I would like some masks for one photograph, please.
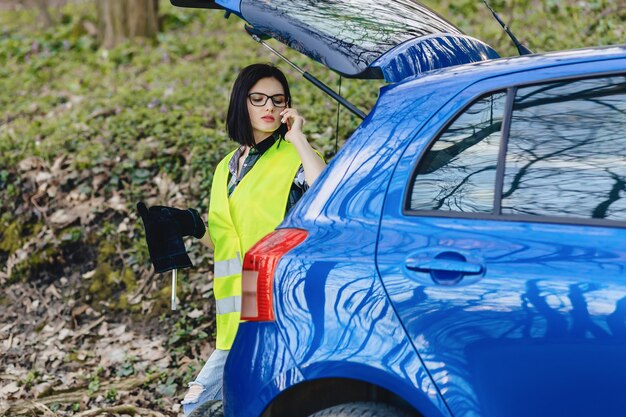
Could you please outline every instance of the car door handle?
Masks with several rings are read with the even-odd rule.
[[[481,265],[464,261],[445,259],[420,259],[410,258],[406,260],[406,265],[407,269],[418,271],[445,271],[458,272],[469,275],[482,273],[483,268]]]
[[[411,253],[405,258],[405,269],[408,273],[408,277],[422,283],[427,285],[433,283],[444,286],[461,285],[468,285],[474,283],[483,278],[486,272],[484,263],[485,261],[478,251],[452,249],[448,247],[434,246],[418,250]]]

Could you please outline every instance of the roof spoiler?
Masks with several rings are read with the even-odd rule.
[[[216,4],[215,0],[170,0],[172,5],[179,7],[194,8],[217,9],[223,9],[223,7],[217,4]]]

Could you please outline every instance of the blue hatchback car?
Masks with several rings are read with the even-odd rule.
[[[413,1],[216,0],[198,3],[231,11],[248,22],[250,32],[278,39],[348,77],[382,78],[391,83],[382,89],[377,103],[311,189],[273,234],[268,235],[245,256],[243,277],[243,315],[248,321],[241,325],[226,366],[224,406],[226,417],[372,416],[485,417],[625,416],[626,412],[626,46],[619,46],[504,58]]]

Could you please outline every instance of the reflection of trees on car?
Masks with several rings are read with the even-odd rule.
[[[422,5],[410,2],[382,2],[375,0],[355,0],[340,2],[325,1],[327,2],[312,1],[294,2],[290,0],[280,0],[269,2],[256,2],[245,6],[273,10],[280,10],[282,20],[298,27],[300,31],[310,37],[318,38],[323,45],[347,52],[352,56],[352,60],[364,69],[383,52],[398,44],[413,38],[436,33],[460,34],[458,29]],[[308,49],[299,46],[299,41],[290,36],[286,38],[279,33],[272,33],[272,36],[287,44],[291,47],[302,52]]]
[[[445,131],[432,146],[420,162],[412,192],[411,205],[412,209],[492,212],[493,193],[497,160],[506,94],[502,92],[494,94],[479,100],[462,113]]]
[[[626,160],[626,142],[623,135],[623,121],[626,114],[626,83],[624,77],[611,77],[568,82],[562,82],[519,89],[512,114],[511,131],[509,136],[502,202],[503,213],[521,213],[537,215],[556,215],[559,210],[575,216],[616,219],[626,219],[626,204],[620,201],[620,191],[624,190],[626,171],[622,166]]]
[[[494,361],[509,356],[508,366],[534,367],[519,372],[529,374],[542,367],[552,367],[573,360],[584,360],[582,351],[568,350],[567,346],[586,345],[585,354],[590,361],[602,359],[593,357],[614,346],[620,350],[626,342],[626,297],[614,297],[614,304],[607,303],[605,289],[593,281],[568,284],[548,279],[531,279],[526,282],[524,291],[520,293],[512,280],[501,277],[483,283],[481,287],[464,286],[463,294],[443,298],[447,291],[437,287],[419,286],[413,290],[414,295],[397,304],[398,310],[407,310],[416,321],[415,327],[420,329],[432,344],[423,346],[422,358],[435,379],[442,383],[441,390],[460,393],[455,398],[463,401],[458,407],[470,415],[481,415],[481,395],[495,395],[495,393],[471,393],[472,381],[477,378],[510,376],[516,373],[493,365]],[[549,269],[554,267],[551,260],[531,257],[517,259],[521,263],[533,264],[540,263]],[[509,303],[513,297],[519,300],[518,306]],[[604,315],[597,314],[598,309],[607,310]],[[537,349],[530,349],[531,341],[536,345]],[[559,352],[560,357],[554,358],[554,352]],[[497,358],[489,355],[498,351]],[[490,374],[498,370],[502,375]],[[595,310],[595,314],[590,315],[590,309]],[[515,355],[523,355],[516,360]]]

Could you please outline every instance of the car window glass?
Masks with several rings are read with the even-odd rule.
[[[513,214],[599,218],[618,220],[626,220],[626,94],[626,76],[612,77],[563,82],[519,89],[514,103],[507,154],[502,200],[502,214]]]
[[[305,28],[306,34],[333,47],[340,49],[353,56],[355,61],[361,66],[366,67],[378,57],[395,46],[413,38],[437,34],[461,34],[460,30],[425,6],[414,1],[380,0],[346,0],[342,1],[278,0],[267,1],[249,0],[243,2],[242,7],[245,15],[256,17],[256,13],[278,16],[276,22],[283,22],[287,19],[294,18]],[[297,49],[301,47],[293,39],[289,39],[289,33],[273,32],[274,37],[285,38],[286,43]],[[277,29],[266,24],[263,29],[270,32]],[[289,30],[283,24],[277,27],[282,31]]]
[[[478,213],[492,212],[495,183],[496,167],[501,134],[502,120],[506,97],[503,91],[478,100],[465,111],[447,128],[421,160],[411,190],[410,210],[436,210]]]

